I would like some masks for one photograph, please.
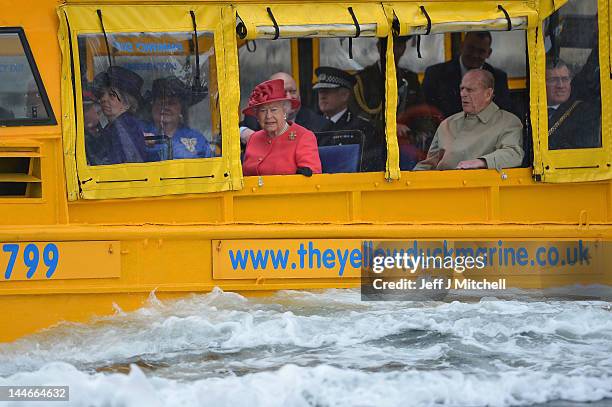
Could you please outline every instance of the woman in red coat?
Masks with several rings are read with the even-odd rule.
[[[286,97],[284,89],[284,81],[279,79],[263,82],[255,87],[249,99],[248,106],[242,113],[255,115],[262,129],[251,136],[247,144],[243,162],[243,172],[244,176],[301,174],[308,175],[322,172],[317,143],[315,135],[307,129],[292,122],[287,122],[287,113],[298,108],[300,103],[298,100]]]

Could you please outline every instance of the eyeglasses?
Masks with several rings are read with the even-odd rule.
[[[546,79],[546,83],[549,84],[568,84],[571,82],[571,78],[568,76],[564,76],[562,77],[547,77]]]
[[[267,115],[269,113],[273,115],[274,115],[281,111],[282,109],[278,107],[272,107],[268,108],[257,108],[256,113],[257,111],[257,114]]]

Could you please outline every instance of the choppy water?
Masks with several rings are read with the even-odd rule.
[[[608,301],[503,300],[484,299],[477,302],[362,302],[356,290],[332,290],[316,293],[291,291],[264,298],[247,299],[235,294],[218,291],[173,302],[159,303],[153,296],[146,307],[132,313],[122,313],[87,324],[66,324],[10,344],[0,344],[0,385],[70,385],[70,405],[79,406],[495,406],[526,405],[572,406],[590,402],[589,406],[612,406],[612,312]],[[28,403],[20,402],[6,405],[24,406]],[[59,406],[67,403],[53,402],[46,405]]]

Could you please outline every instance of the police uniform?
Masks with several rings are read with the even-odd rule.
[[[365,172],[384,171],[386,160],[386,148],[385,140],[377,136],[373,125],[368,121],[356,115],[348,109],[336,122],[331,124],[330,131],[359,130],[364,134],[364,143],[362,157],[362,162],[361,171]]]
[[[364,143],[362,155],[362,164],[361,171],[367,172],[374,171],[384,171],[386,160],[386,146],[384,138],[377,135],[373,125],[366,119],[355,114],[347,105],[343,114],[339,118],[327,117],[331,122],[328,131],[360,130],[364,136]],[[313,87],[314,90],[325,89],[331,89],[343,87],[352,91],[356,81],[354,77],[345,71],[336,68],[328,67],[320,67],[315,70],[318,79],[316,84]]]
[[[359,112],[361,116],[369,118],[376,126],[384,131],[385,117],[385,113],[383,109],[385,93],[385,76],[381,71],[380,62],[377,62],[356,73],[356,84],[354,90],[354,97],[350,104],[353,111]],[[398,102],[397,109],[398,113],[403,112],[407,107],[415,105],[422,102],[422,93],[417,74],[413,72],[396,66],[398,91]]]

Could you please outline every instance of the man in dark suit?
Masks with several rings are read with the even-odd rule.
[[[319,109],[331,123],[327,131],[358,130],[364,134],[364,142],[362,156],[362,171],[384,171],[386,160],[386,146],[384,138],[376,133],[373,125],[366,119],[358,115],[349,108],[352,91],[356,81],[354,77],[345,71],[331,67],[319,67],[315,71],[318,78],[312,89],[317,91]]]
[[[600,111],[599,106],[597,106],[572,96],[572,82],[571,73],[566,63],[560,60],[555,63],[550,57],[547,61],[546,78],[546,87],[548,110],[548,144],[550,150],[563,149],[595,148],[601,146]]]
[[[387,46],[386,37],[378,40],[377,46],[380,57],[378,61],[355,74],[356,84],[354,88],[354,96],[350,104],[351,109],[363,117],[368,118],[375,127],[377,132],[384,135],[385,131],[385,115],[384,108],[385,86],[385,76],[383,64]],[[398,114],[406,110],[406,108],[422,102],[422,94],[417,74],[398,65],[400,59],[406,51],[407,42],[412,36],[402,36],[394,39],[393,44],[398,92],[398,103],[397,110]],[[409,130],[405,124],[398,123],[398,134],[406,136]]]
[[[328,130],[331,124],[327,119],[305,106],[301,106],[297,111],[288,112],[287,120],[292,121],[314,132],[318,132]],[[281,79],[284,81],[285,93],[287,97],[300,101],[300,95],[294,78],[288,74],[283,72],[279,72],[271,75],[270,80]],[[246,144],[251,134],[261,129],[255,116],[247,115],[240,124],[241,143]]]
[[[462,44],[460,56],[447,62],[434,65],[426,68],[423,86],[424,93],[427,103],[434,105],[447,117],[462,111],[461,97],[459,91],[462,78],[465,73],[472,69],[485,69],[493,74],[495,85],[493,101],[502,109],[510,112],[514,112],[507,84],[507,74],[485,62],[492,52],[492,36],[487,30],[480,32],[468,32]]]

